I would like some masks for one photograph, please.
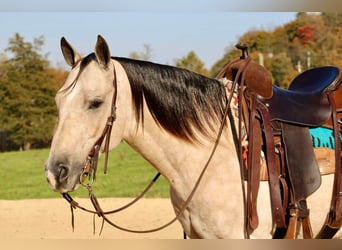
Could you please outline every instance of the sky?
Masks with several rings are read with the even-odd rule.
[[[148,44],[152,49],[151,60],[159,63],[174,64],[175,60],[187,55],[192,49],[208,67],[224,56],[226,47],[237,43],[239,36],[252,29],[262,29],[271,30],[278,25],[281,25],[294,19],[295,13],[284,12],[280,13],[271,12],[267,13],[260,12],[256,13],[212,12],[195,13],[189,12],[84,12],[26,12],[14,13],[0,13],[0,23],[6,23],[6,20],[12,20],[9,25],[1,28],[0,52],[8,46],[8,40],[16,31],[28,41],[32,42],[35,37],[43,36],[45,40],[44,52],[50,52],[49,59],[56,64],[64,61],[60,50],[60,40],[63,35],[80,53],[85,55],[93,51],[98,33],[102,35],[106,40],[113,56],[127,56],[134,51],[140,52],[144,51],[144,44]]]
[[[133,0],[120,1],[116,0],[61,0],[57,1],[41,0],[3,0],[0,4],[0,53],[8,46],[8,40],[17,32],[27,41],[32,42],[34,38],[44,36],[45,42],[43,53],[49,53],[48,59],[55,65],[65,66],[64,60],[60,51],[60,40],[63,36],[81,53],[86,55],[92,52],[99,33],[107,40],[112,56],[119,56],[128,57],[131,52],[144,52],[144,44],[149,45],[152,49],[151,61],[159,63],[174,65],[176,60],[185,56],[193,50],[209,69],[216,61],[222,58],[228,46],[236,44],[239,37],[249,30],[260,29],[271,31],[276,27],[287,23],[295,19],[296,14],[295,5],[283,6],[278,1],[278,7],[274,7],[273,0],[258,0],[260,4],[269,4],[263,9],[253,5],[242,5],[247,0],[233,1],[213,0],[207,1],[203,0],[189,1],[181,0],[165,1],[147,0],[143,1]],[[311,4],[317,0],[310,0]],[[297,4],[302,0],[296,0]],[[298,10],[302,10],[299,5]]]

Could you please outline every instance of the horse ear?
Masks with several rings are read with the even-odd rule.
[[[77,61],[79,61],[82,57],[67,41],[63,36],[61,39],[61,47],[62,53],[67,63],[68,64],[73,67]]]
[[[104,38],[100,35],[98,35],[97,40],[97,42],[95,48],[95,54],[97,59],[99,63],[106,67],[108,64],[111,58],[110,51],[108,46]]]

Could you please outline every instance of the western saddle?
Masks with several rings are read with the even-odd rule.
[[[272,78],[269,72],[263,67],[251,61],[246,44],[239,44],[235,46],[242,51],[242,56],[226,65],[218,75],[217,79],[225,79],[229,81],[238,83],[237,97],[239,101],[238,128],[234,131],[237,145],[239,149],[240,166],[242,170],[244,180],[247,180],[246,205],[246,233],[247,237],[258,226],[257,203],[257,198],[260,180],[269,180],[272,214],[275,226],[273,238],[295,238],[298,224],[302,224],[304,238],[313,238],[306,198],[318,189],[321,183],[321,176],[312,144],[309,128],[323,126],[328,123],[334,132],[335,142],[335,158],[334,181],[330,209],[325,222],[316,238],[332,238],[342,225],[342,187],[341,144],[340,135],[342,121],[338,119],[340,110],[336,109],[334,97],[334,93],[339,87],[342,82],[342,74],[339,68],[332,66],[321,67],[310,69],[298,75],[291,83],[287,91],[272,84]],[[242,142],[241,127],[246,129],[247,137],[247,143]],[[264,153],[266,169],[261,168],[261,157]],[[229,118],[233,119],[231,113]]]

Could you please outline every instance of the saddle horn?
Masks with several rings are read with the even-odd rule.
[[[241,55],[240,59],[246,59],[248,56],[248,45],[245,43],[239,43],[235,45],[236,48],[241,50],[242,51],[242,55]]]

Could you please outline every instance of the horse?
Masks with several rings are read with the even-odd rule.
[[[58,111],[58,123],[51,144],[50,152],[45,167],[45,175],[50,186],[54,191],[63,193],[72,192],[80,186],[89,151],[101,136],[109,114],[115,109],[115,121],[110,132],[111,139],[107,146],[109,151],[113,149],[124,140],[166,178],[170,186],[170,197],[175,213],[182,211],[178,218],[187,236],[191,238],[222,239],[245,239],[244,200],[242,190],[245,184],[241,176],[237,151],[232,132],[232,125],[224,114],[227,103],[227,94],[224,86],[220,81],[180,68],[143,61],[111,56],[107,42],[102,37],[98,36],[94,52],[84,57],[64,38],[61,39],[61,50],[66,61],[72,68],[64,84],[57,93],[55,98]],[[322,183],[319,189],[308,198],[313,232],[317,233],[324,222],[329,206],[333,175],[322,176]],[[268,183],[261,181],[258,199],[259,226],[251,233],[250,238],[272,238],[273,226]],[[207,161],[207,168],[192,198],[184,210],[182,208],[195,186]],[[217,141],[216,149],[209,163],[208,159]],[[105,146],[101,145],[100,151],[106,151]],[[220,139],[216,140],[222,126]],[[336,236],[341,237],[340,231]]]

